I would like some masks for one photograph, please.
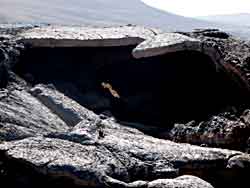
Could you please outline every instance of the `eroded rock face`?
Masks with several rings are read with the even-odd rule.
[[[8,79],[9,74],[8,76],[8,71],[6,67],[6,63],[7,59],[6,54],[3,48],[1,48],[2,44],[0,47],[0,88],[6,87],[9,77]],[[2,43],[0,40],[0,44]]]
[[[222,60],[221,56],[217,50],[212,46],[208,45],[208,43],[203,43],[200,40],[176,33],[164,33],[155,36],[147,40],[146,40],[137,46],[133,51],[133,56],[136,58],[141,58],[158,56],[170,53],[182,51],[197,51],[202,53],[205,55],[209,56],[211,60],[215,65],[218,70],[222,65]]]
[[[241,169],[248,168],[250,165],[250,156],[248,155],[239,155],[234,157],[233,157],[229,160],[228,165],[228,167],[241,168]]]
[[[136,47],[133,51],[133,56],[137,58],[149,57],[163,55],[169,53],[180,51],[191,50],[197,50],[200,48],[201,44],[199,40],[189,37],[176,33],[165,33],[153,37],[143,42]]]
[[[173,142],[154,138],[146,135],[136,129],[120,125],[110,118],[102,119],[83,107],[79,114],[84,114],[81,122],[70,129],[63,129],[61,124],[57,131],[43,131],[40,137],[37,130],[33,125],[30,129],[34,131],[24,139],[17,137],[11,142],[6,142],[0,145],[1,157],[3,161],[15,160],[21,166],[24,160],[31,168],[29,173],[35,172],[51,179],[57,179],[64,176],[68,182],[72,182],[72,186],[99,187],[104,187],[110,184],[114,187],[122,185],[125,187],[132,187],[134,181],[141,180],[150,180],[170,178],[186,174],[192,174],[211,181],[214,184],[219,184],[216,179],[227,178],[224,174],[229,173],[233,173],[234,168],[226,168],[229,159],[234,156],[243,154],[240,152],[227,150],[203,148],[186,144],[177,144]],[[33,92],[39,88],[39,93],[47,93],[47,97],[58,102],[57,111],[55,111],[55,103],[44,103],[51,112],[51,114],[64,111],[65,107],[70,99],[51,88],[37,86]],[[176,181],[180,185],[191,185],[189,181],[179,178],[175,180],[163,180],[149,183],[148,186],[169,185]],[[45,108],[43,104],[29,100],[38,109]],[[21,104],[28,111],[27,100],[22,100]],[[74,111],[76,104],[67,106],[68,111]],[[32,115],[42,116],[41,109],[37,113],[34,109]],[[61,118],[67,117],[67,114],[59,114]],[[27,116],[31,119],[31,114]],[[41,126],[41,122],[36,124]],[[13,172],[5,172],[12,174]],[[23,126],[19,125],[20,129]],[[39,98],[45,100],[46,98]]]
[[[25,47],[21,44],[17,44],[15,40],[11,40],[12,37],[10,35],[9,37],[1,33],[1,30],[0,33],[0,89],[3,88],[5,88],[7,86],[8,82],[11,78],[11,73],[10,75],[11,70],[16,63],[19,59],[20,51]]]
[[[174,128],[171,130],[170,137],[173,141],[180,142],[185,142],[194,144],[199,145],[205,145],[210,146],[227,148],[243,150],[244,152],[248,148],[247,143],[249,136],[250,132],[250,128],[249,123],[246,123],[237,118],[233,119],[227,118],[222,115],[217,116],[213,116],[209,121],[203,122],[196,122],[194,121],[187,124],[176,124]]]
[[[86,119],[86,114],[91,113],[88,111],[76,102],[67,97],[53,88],[53,86],[38,85],[32,89],[31,88],[30,93],[46,106],[55,114],[59,117],[69,126],[73,127],[84,119]],[[93,112],[87,116],[96,116]]]
[[[0,141],[9,140],[15,140],[23,138],[34,135],[40,135],[47,134],[51,132],[56,132],[67,131],[68,127],[58,116],[52,113],[50,109],[45,106],[37,99],[33,97],[25,91],[21,91],[16,90],[12,91],[6,91],[5,95],[0,101],[0,126],[1,124],[0,133]]]
[[[231,35],[227,33],[219,30],[217,29],[196,29],[195,28],[194,33],[200,34],[206,37],[221,39],[228,39],[230,36]]]
[[[203,41],[202,37],[198,40],[181,35],[171,46],[163,41],[163,49],[176,49],[156,56],[136,59],[132,56],[133,49],[143,40],[154,42],[151,38],[158,34],[156,30],[134,27],[95,29],[60,27],[39,28],[18,32],[18,40],[31,45],[21,56],[17,64],[11,60],[12,46],[17,43],[8,43],[9,48],[3,50],[9,59],[7,66],[10,76],[0,93],[0,182],[11,187],[61,187],[116,187],[129,188],[150,187],[154,188],[163,187],[171,188],[176,187],[209,188],[242,186],[249,181],[249,155],[238,150],[244,151],[249,141],[249,111],[234,113],[230,117],[223,114],[216,116],[217,111],[225,112],[224,109],[245,102],[245,98],[240,98],[244,82],[233,70],[219,63],[223,58],[213,54],[221,55],[220,50],[215,47],[213,42]],[[212,40],[230,40],[215,33]],[[203,147],[169,141],[168,138],[180,142],[189,142]],[[236,150],[210,148],[204,146],[231,148]],[[188,125],[182,122],[198,118]],[[162,34],[160,38],[171,35]],[[204,98],[205,94],[209,94],[209,98]],[[13,40],[16,34],[11,33]],[[153,138],[150,134],[161,138]],[[202,36],[208,37],[208,32]],[[200,45],[207,47],[202,49]],[[174,123],[179,126],[173,127]],[[230,85],[232,79],[234,84]],[[198,104],[193,102],[198,100]]]
[[[208,121],[198,122],[192,121],[186,124],[176,124],[171,131],[170,136],[171,139],[177,142],[186,142],[194,144],[212,146],[242,150],[247,151],[249,147],[248,144],[248,140],[250,132],[249,121],[249,110],[245,110],[244,112],[238,111],[240,112],[233,112],[237,109],[234,108],[223,113],[211,117]]]
[[[206,30],[205,31],[201,30],[200,31],[188,33],[185,33],[187,36],[196,38],[204,42],[212,44],[217,50],[219,50],[226,64],[230,64],[242,73],[244,77],[248,77],[248,83],[250,81],[248,76],[247,75],[249,74],[250,70],[248,66],[249,65],[246,60],[249,55],[250,51],[250,46],[248,41],[239,40],[234,38],[235,37],[230,37],[227,39],[221,39],[213,37],[207,37],[205,33],[211,32]]]
[[[218,46],[214,43],[208,42],[204,40],[195,39],[178,33],[163,33],[146,40],[137,46],[133,51],[133,56],[136,58],[143,58],[159,56],[166,54],[174,53],[178,52],[187,51],[187,53],[191,53],[193,51],[197,52],[201,52],[204,56],[208,56],[210,59],[209,63],[214,65],[218,74],[220,74],[221,78],[216,80],[224,79],[224,83],[220,86],[225,85],[229,85],[230,89],[235,89],[232,87],[238,87],[237,90],[241,90],[241,97],[237,96],[238,98],[244,97],[244,101],[249,96],[250,92],[249,85],[247,82],[246,77],[242,75],[239,71],[229,64],[225,64],[223,59],[222,52],[218,49]],[[205,36],[208,36],[204,33],[201,33]],[[202,64],[206,63],[201,60]]]
[[[3,64],[0,64],[0,81],[1,79],[0,84],[0,88],[2,88],[6,87],[6,86],[8,82],[9,76],[8,72],[6,68]]]
[[[68,141],[66,137],[54,138],[50,134],[50,138],[38,137],[33,137],[14,142],[10,142],[0,145],[0,150],[6,151],[4,155],[9,159],[24,161],[33,166],[33,170],[51,177],[65,176],[75,183],[72,185],[80,185],[90,187],[105,187],[109,182],[109,177],[125,183],[130,183],[137,180],[152,180],[160,178],[166,178],[175,177],[184,173],[193,173],[202,177],[207,173],[214,178],[227,178],[219,175],[209,173],[212,169],[219,172],[234,171],[226,168],[227,160],[232,156],[240,153],[226,150],[202,148],[183,144],[176,144],[172,142],[156,139],[147,136],[131,128],[121,128],[119,125],[106,120],[98,129],[103,132],[94,143],[86,142],[86,137],[82,135],[81,142],[75,140]],[[82,126],[82,132],[94,136],[95,132],[89,130]]]
[[[244,83],[237,74],[233,80],[237,80],[233,85],[231,77],[235,74],[234,70],[230,72],[221,64],[222,58],[218,50],[208,43],[176,33],[159,34],[161,31],[139,27],[102,28],[64,27],[51,26],[31,29],[19,34],[19,40],[33,47],[27,50],[23,55],[19,64],[15,70],[30,83],[35,84],[42,83],[46,84],[53,83],[57,89],[65,93],[79,103],[98,113],[109,111],[119,119],[156,125],[171,128],[176,121],[185,123],[194,119],[201,120],[220,111],[230,102],[232,106],[243,102],[238,99],[246,100],[243,94],[246,90]],[[108,91],[103,88],[103,84],[109,84],[120,97],[115,97]],[[154,52],[156,56],[148,55],[141,59],[135,59],[132,55],[132,50],[135,57],[137,53],[146,54]],[[134,40],[138,38],[146,41],[136,46],[139,42],[127,44],[126,40]],[[111,40],[108,46],[100,43]],[[209,98],[203,100],[208,94]],[[166,70],[172,71],[166,74]],[[41,56],[38,61],[37,56]]]

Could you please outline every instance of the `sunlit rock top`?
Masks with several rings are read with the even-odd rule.
[[[27,30],[19,35],[19,41],[29,44],[33,47],[94,47],[117,46],[121,46],[136,45],[147,39],[151,38],[160,33],[163,33],[159,30],[136,26],[107,27],[103,28],[76,27],[70,26],[47,26],[45,27],[39,27]]]

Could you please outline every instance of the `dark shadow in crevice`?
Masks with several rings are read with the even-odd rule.
[[[137,60],[132,57],[131,52],[135,46],[125,46],[127,47],[80,48],[34,48],[28,49],[22,54],[21,59],[15,68],[15,72],[33,85],[41,83],[46,84],[53,84],[57,89],[84,106],[98,113],[109,111],[118,119],[122,121],[134,122],[171,128],[174,123],[184,123],[193,120],[204,120],[213,114],[217,113],[228,106],[241,104],[239,100],[242,92],[237,86],[232,84],[229,74],[224,71],[218,70],[209,57],[199,52],[193,51],[182,51],[154,57]]]

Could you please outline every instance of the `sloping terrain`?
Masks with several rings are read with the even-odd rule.
[[[142,25],[159,28],[168,31],[174,31],[178,30],[185,31],[190,31],[197,28],[220,28],[236,36],[241,37],[244,39],[250,39],[250,29],[246,27],[247,16],[245,15],[233,16],[233,19],[228,22],[216,22],[220,19],[210,18],[190,18],[177,15],[151,7],[138,0],[129,0],[125,1],[119,0],[84,0],[86,1],[76,0],[69,1],[63,0],[58,0],[52,1],[46,0],[42,1],[36,0],[0,0],[0,23],[42,24],[82,25],[88,25],[100,27],[100,26],[125,25],[127,24]],[[234,23],[238,23],[236,28]],[[236,20],[243,20],[239,22]]]
[[[190,30],[194,28],[215,27],[217,25],[190,18],[187,18],[166,12],[150,7],[139,0],[126,0],[128,1],[118,0],[75,0],[70,1],[64,0],[52,0],[54,1],[46,0],[41,1],[39,0],[0,0],[0,23],[17,23],[48,23],[73,25],[78,24],[99,26],[108,25],[117,25],[130,24],[143,25],[170,30]]]

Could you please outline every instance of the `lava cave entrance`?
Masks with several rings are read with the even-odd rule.
[[[20,61],[15,68],[15,72],[27,81],[33,85],[40,83],[47,84],[53,84],[57,89],[75,100],[82,105],[98,113],[111,112],[118,120],[144,123],[149,124],[166,127],[175,122],[186,122],[192,120],[202,120],[228,106],[229,102],[236,102],[230,99],[236,99],[236,93],[229,79],[222,73],[217,71],[216,67],[210,58],[204,54],[194,51],[184,51],[167,54],[155,57],[140,59],[134,59],[131,53],[135,46],[125,46],[123,47],[101,47],[97,48],[93,47],[41,48],[30,48],[25,50],[21,56]]]

